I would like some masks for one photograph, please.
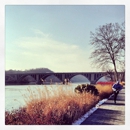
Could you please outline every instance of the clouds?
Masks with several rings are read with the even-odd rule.
[[[48,68],[54,71],[55,72],[66,72],[70,71],[71,72],[75,71],[75,72],[87,70],[85,71],[91,71],[89,67],[89,63],[88,59],[89,53],[88,51],[82,50],[80,46],[69,43],[66,43],[54,40],[51,36],[50,34],[46,34],[39,30],[33,30],[35,35],[34,37],[25,37],[21,38],[14,43],[15,44],[15,48],[13,48],[13,55],[17,55],[17,58],[13,57],[13,63],[20,64],[17,66],[21,66],[22,64],[22,68],[27,69],[33,68],[44,67]],[[7,66],[9,65],[8,60],[12,60],[11,59],[7,59]]]
[[[37,6],[30,6],[28,5],[16,6],[9,5],[5,7],[6,14],[5,18],[6,22],[6,69],[28,69],[32,68],[45,67],[57,72],[64,71],[94,71],[89,60],[90,53],[90,48],[89,44],[90,38],[90,31],[94,31],[99,25],[103,25],[110,22],[119,22],[119,19],[124,17],[124,6],[91,6],[84,5],[72,6],[74,5],[64,6],[43,6],[45,5]]]

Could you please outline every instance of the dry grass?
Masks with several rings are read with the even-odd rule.
[[[89,110],[93,107],[94,107],[97,102],[101,99],[105,98],[109,95],[111,94],[111,87],[107,85],[105,86],[100,85],[96,85],[96,86],[99,91],[99,96],[95,96],[90,93],[76,94],[72,88],[71,86],[64,86],[66,87],[61,86],[57,86],[57,90],[52,87],[48,89],[45,85],[44,89],[37,88],[35,92],[34,90],[32,91],[29,87],[27,90],[29,93],[29,95],[24,95],[24,98],[26,103],[26,107],[21,109],[10,112],[5,112],[5,124],[12,124],[19,125],[17,124],[26,125],[69,125],[86,113]]]
[[[112,84],[108,84],[104,85],[105,84],[101,85],[103,84],[97,84],[96,87],[98,89],[99,93],[100,100],[106,98],[108,98],[113,92],[112,88]]]
[[[79,95],[79,94],[74,93],[71,89],[66,86],[65,91],[62,86],[58,86],[58,89],[53,89],[53,93],[51,92],[46,88],[46,91],[42,90],[38,90],[38,93],[41,93],[40,96],[34,99],[32,93],[31,94],[31,99],[28,103],[27,101],[27,107],[26,111],[29,115],[34,116],[39,115],[43,117],[44,117],[44,123],[47,124],[70,124],[74,121],[80,117],[84,114],[92,107],[95,106],[93,105],[99,101],[99,98],[95,96],[88,93]],[[47,95],[44,94],[47,92]]]

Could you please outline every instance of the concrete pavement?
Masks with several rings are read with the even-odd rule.
[[[117,104],[114,104],[114,102],[113,97],[112,97],[103,104],[91,115],[84,121],[80,124],[83,125],[125,125],[125,88],[123,88],[119,93],[117,97]]]

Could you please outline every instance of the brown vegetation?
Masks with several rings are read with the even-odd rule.
[[[111,84],[104,85],[100,84],[97,84],[96,87],[98,89],[99,93],[100,100],[106,98],[107,98],[113,93],[112,86]]]
[[[65,90],[63,86],[58,86],[58,89],[53,89],[53,91],[47,88],[46,86],[44,90],[40,89],[37,89],[37,91],[32,91],[32,90],[28,88],[30,95],[26,96],[25,94],[24,97],[26,102],[26,106],[23,108],[19,108],[18,110],[10,111],[12,112],[6,111],[5,114],[5,124],[8,125],[69,125],[86,113],[89,110],[96,105],[98,101],[111,94],[111,87],[107,85],[106,86],[98,85],[96,86],[99,91],[99,96],[95,96],[94,94],[88,93],[78,94],[74,92],[75,91],[71,89],[71,86],[66,86]]]

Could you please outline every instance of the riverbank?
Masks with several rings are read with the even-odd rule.
[[[31,95],[25,96],[26,105],[24,108],[20,108],[16,110],[10,111],[6,111],[5,114],[5,124],[8,125],[71,125],[72,123],[83,115],[93,107],[102,99],[109,96],[112,92],[111,85],[96,85],[96,86],[99,91],[99,96],[96,96],[90,93],[78,94],[77,94],[72,90],[70,90],[70,86],[63,89],[62,85],[61,87],[60,85],[59,88],[54,90],[52,95],[52,91],[48,90],[46,86],[46,92],[45,90],[37,89],[38,95],[37,95],[35,91],[31,91],[30,89],[27,90],[31,93],[29,94]]]

